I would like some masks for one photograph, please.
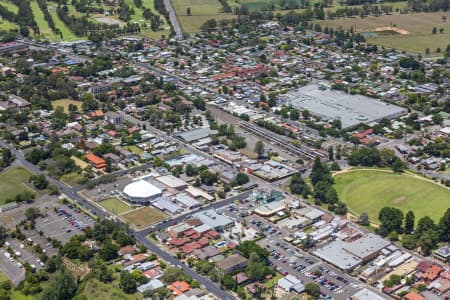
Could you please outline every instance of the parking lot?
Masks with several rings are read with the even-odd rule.
[[[99,184],[96,188],[89,190],[83,190],[81,194],[86,198],[92,201],[97,202],[118,195],[120,191],[122,191],[126,185],[130,183],[131,179],[131,175],[125,175],[127,176],[117,177],[114,182],[110,183]]]
[[[243,203],[234,203],[227,206],[222,209],[223,214],[231,217],[242,223],[244,218],[248,227],[258,232],[263,232],[266,237],[258,241],[259,245],[270,252],[269,260],[279,273],[286,275],[290,274],[295,276],[301,280],[304,285],[308,283],[316,283],[321,287],[322,297],[345,300],[359,289],[359,283],[348,275],[308,253],[285,241],[283,237],[288,237],[292,230],[285,228],[280,228],[274,224],[256,215],[248,215],[253,207],[253,203],[244,201]]]
[[[3,247],[4,248],[0,248],[0,267],[1,269],[11,281],[13,285],[16,285],[25,278],[25,270],[22,266],[17,264],[19,262],[15,261],[12,257],[7,257],[8,254],[5,248]]]
[[[73,235],[80,234],[88,227],[93,227],[95,223],[94,220],[69,204],[63,205],[55,204],[46,210],[47,214],[45,218],[38,218],[36,221],[36,229],[43,231],[45,236],[51,237],[60,241],[64,244],[64,243],[68,242]]]

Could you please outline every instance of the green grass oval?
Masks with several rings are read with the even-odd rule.
[[[364,212],[368,213],[370,220],[376,223],[378,222],[378,214],[381,208],[388,206],[396,207],[400,209],[405,213],[411,209],[416,217],[416,222],[422,217],[429,216],[437,223],[444,213],[450,206],[450,190],[430,181],[415,177],[411,175],[397,174],[384,170],[360,170],[356,169],[346,172],[337,174],[334,178],[335,186],[340,200],[346,203],[350,211],[358,215]]]

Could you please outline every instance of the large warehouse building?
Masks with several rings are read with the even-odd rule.
[[[320,117],[324,120],[341,120],[343,129],[349,129],[361,123],[368,124],[379,121],[384,118],[392,119],[407,114],[407,109],[371,98],[361,95],[353,95],[340,91],[330,89],[317,84],[311,84],[290,92],[283,96],[282,101],[284,105],[303,110],[307,110],[313,115]]]
[[[126,200],[133,204],[142,205],[149,205],[151,201],[162,195],[162,190],[149,182],[145,180],[141,179],[140,180],[132,182],[126,186],[123,191],[123,195]]]

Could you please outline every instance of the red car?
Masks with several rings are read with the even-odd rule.
[[[286,272],[283,272],[285,273],[282,275],[286,276],[290,273]]]

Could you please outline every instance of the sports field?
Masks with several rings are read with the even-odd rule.
[[[7,170],[0,173],[0,204],[4,204],[7,199],[12,198],[21,193],[27,190],[31,192],[33,190],[26,186],[25,184],[33,174],[27,169],[20,167],[16,168],[12,168]]]
[[[117,198],[113,197],[102,201],[99,204],[111,212],[117,215],[132,210],[133,208],[123,201],[122,201]]]
[[[429,216],[437,222],[441,218],[445,210],[450,207],[450,190],[432,182],[413,175],[407,175],[395,174],[390,171],[373,169],[369,170],[363,170],[355,169],[347,172],[339,173],[334,176],[335,186],[340,199],[348,205],[350,211],[358,215],[364,212],[368,213],[370,220],[376,224],[378,221],[378,214],[381,208],[388,206],[396,207],[400,209],[405,213],[411,209],[414,213],[417,221],[422,217]]]
[[[323,28],[326,26],[340,29],[348,30],[353,27],[358,32],[364,33],[370,43],[411,52],[424,54],[426,48],[429,48],[431,55],[437,55],[436,48],[440,48],[442,54],[450,41],[450,12],[437,12],[435,13],[425,13],[403,14],[384,15],[379,17],[370,16],[363,19],[359,18],[348,18],[332,20],[323,20],[313,22],[320,24]],[[436,27],[437,33],[432,35],[433,27]],[[448,17],[444,23],[443,16]],[[444,33],[439,33],[442,27]]]
[[[130,212],[128,212],[120,216],[131,225],[139,229],[147,227],[153,224],[163,220],[167,219],[167,215],[160,211],[154,208],[148,207],[141,207],[143,208],[136,209]]]

